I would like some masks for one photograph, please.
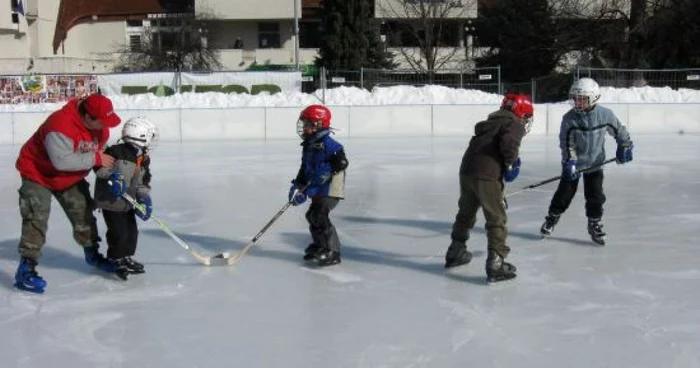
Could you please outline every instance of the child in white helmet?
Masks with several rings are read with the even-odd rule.
[[[121,142],[106,149],[105,152],[115,157],[115,162],[112,168],[100,168],[96,173],[97,178],[95,192],[95,198],[96,204],[102,211],[107,229],[106,238],[108,246],[107,257],[115,266],[117,276],[126,281],[129,274],[140,274],[145,272],[144,266],[132,258],[136,250],[138,238],[138,228],[136,222],[136,215],[144,221],[149,219],[152,211],[152,202],[150,196],[150,183],[151,177],[149,152],[156,146],[159,136],[158,128],[144,117],[134,117],[124,123],[122,133]],[[144,208],[143,212],[133,208],[122,196],[125,192],[137,200]]]
[[[581,78],[572,85],[570,92],[572,107],[562,118],[559,136],[562,159],[562,175],[557,189],[552,198],[545,221],[540,230],[543,237],[551,235],[562,214],[567,210],[577,192],[579,177],[583,178],[586,215],[588,219],[588,231],[593,242],[604,246],[606,234],[602,229],[603,206],[606,200],[603,188],[603,166],[606,160],[605,139],[607,134],[612,135],[617,143],[616,158],[617,163],[624,164],[633,160],[633,143],[626,128],[610,109],[601,106],[597,103],[601,95],[599,86],[592,78]]]

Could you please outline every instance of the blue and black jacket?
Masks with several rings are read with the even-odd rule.
[[[339,198],[344,198],[345,174],[345,170],[349,164],[345,154],[343,145],[334,140],[330,135],[331,131],[328,128],[315,133],[301,143],[302,148],[302,158],[300,167],[294,182],[297,186],[302,187],[309,184],[305,192],[309,197],[324,196]]]

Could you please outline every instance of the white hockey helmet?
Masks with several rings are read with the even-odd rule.
[[[601,95],[599,86],[592,78],[580,78],[570,87],[569,96],[572,101],[572,104],[575,111],[580,112],[585,112],[590,110],[595,106]]]
[[[159,132],[157,127],[150,121],[144,117],[133,117],[126,121],[123,126],[122,133],[122,140],[132,144],[144,150],[153,150],[157,145],[159,138]]]

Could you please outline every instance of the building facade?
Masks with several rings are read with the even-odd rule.
[[[244,70],[254,65],[289,65],[314,63],[322,36],[319,13],[320,0],[126,0],[106,2],[90,0],[0,0],[0,69],[0,73],[101,73],[114,71],[118,51],[140,47],[146,30],[162,34],[161,41],[166,42],[168,29],[176,26],[178,17],[192,16],[207,20],[207,33],[202,36],[209,47],[217,48],[223,70]],[[417,46],[408,33],[393,32],[407,24],[418,23],[426,15],[411,10],[411,6],[430,4],[434,1],[400,0],[376,0],[373,4],[376,18],[382,23],[382,38],[388,50],[393,52],[401,68],[409,66],[403,58],[407,54],[416,54]],[[449,4],[450,13],[429,16],[444,17],[447,22],[441,37],[441,53],[453,53],[452,61],[442,66],[448,68],[462,68],[472,55],[469,21],[477,16],[477,0],[437,0],[433,3],[440,7]],[[411,27],[412,33],[426,32],[418,27]]]

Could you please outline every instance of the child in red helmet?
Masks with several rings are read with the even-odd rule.
[[[460,169],[460,196],[458,204],[459,209],[454,222],[451,237],[452,241],[447,251],[445,267],[450,268],[469,263],[472,257],[466,246],[470,231],[475,224],[477,211],[482,208],[486,222],[488,256],[486,263],[486,273],[489,281],[501,281],[516,277],[516,267],[504,261],[511,249],[506,245],[507,229],[507,219],[504,200],[504,181],[511,182],[518,176],[520,167],[519,148],[523,137],[529,131],[534,111],[532,103],[527,96],[519,94],[506,94],[499,110],[490,114],[486,120],[475,125],[475,132],[463,157]]]
[[[288,197],[292,205],[296,206],[305,202],[309,196],[312,200],[306,216],[313,241],[305,250],[304,260],[311,260],[321,267],[333,265],[340,263],[340,242],[335,229],[329,218],[329,214],[344,196],[345,170],[348,165],[343,146],[331,137],[331,111],[323,105],[310,105],[301,112],[297,125],[297,132],[302,139],[302,160],[297,176],[292,182]]]

